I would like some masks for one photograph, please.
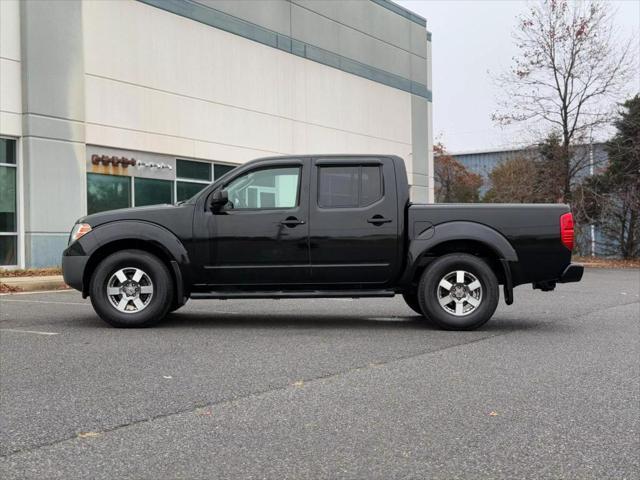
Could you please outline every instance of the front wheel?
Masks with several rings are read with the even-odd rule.
[[[107,257],[97,266],[91,278],[90,291],[91,302],[95,310],[102,319],[114,327],[145,327],[153,325],[166,316],[172,303],[173,296],[173,285],[169,271],[163,262],[155,256],[145,251],[132,249],[117,252]]]
[[[499,298],[498,282],[494,273],[487,263],[480,258],[467,254],[449,254],[434,260],[425,270],[420,281],[418,291],[418,299],[421,307],[426,316],[441,328],[449,330],[470,330],[480,327],[488,321],[496,310]]]

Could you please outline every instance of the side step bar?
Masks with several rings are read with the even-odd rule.
[[[308,291],[225,291],[193,292],[190,294],[191,299],[253,299],[270,298],[274,299],[297,298],[354,298],[377,297],[393,297],[396,293],[392,290],[347,290],[343,291],[321,290],[310,290]]]

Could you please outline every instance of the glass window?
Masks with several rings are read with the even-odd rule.
[[[8,236],[4,235],[0,235],[0,265],[6,266],[13,265],[17,265],[17,236],[15,235]]]
[[[0,265],[4,266],[17,265],[18,261],[17,256],[17,245],[18,241],[17,234],[18,227],[17,220],[17,185],[16,180],[17,176],[16,161],[16,140],[4,139],[0,138]]]
[[[87,210],[89,214],[131,206],[131,190],[130,185],[131,181],[130,177],[89,173],[87,176]]]
[[[194,180],[211,181],[211,165],[210,163],[182,160],[178,159],[176,162],[176,174],[178,178],[192,179]]]
[[[318,206],[326,208],[351,208],[369,206],[383,197],[383,187],[381,171],[379,166],[354,166],[339,167],[319,167]]]
[[[207,184],[201,183],[186,182],[180,181],[176,181],[176,202],[184,201],[189,199],[198,193],[206,187],[207,187]]]
[[[135,206],[155,205],[162,204],[168,204],[172,203],[173,193],[173,181],[145,178],[134,178]]]
[[[227,173],[232,170],[235,169],[235,166],[224,165],[220,164],[215,164],[213,165],[214,173],[214,179],[216,180],[220,178]]]
[[[284,168],[271,168],[251,171],[234,180],[226,187],[230,203],[228,208],[241,209],[258,209],[291,208],[297,206],[298,198],[300,167],[286,167]]]
[[[17,219],[16,196],[16,168],[8,166],[0,166],[0,232],[17,232]]]
[[[382,184],[381,168],[378,166],[362,166],[361,175],[361,198],[359,204],[361,206],[367,206],[373,204],[381,198],[383,193]]]
[[[16,164],[16,157],[15,140],[8,139],[4,139],[0,138],[0,164],[4,163],[7,164]]]
[[[359,166],[346,166],[344,167],[321,167],[319,170],[319,194],[318,203],[320,207],[333,208],[345,208],[358,206],[358,192]]]

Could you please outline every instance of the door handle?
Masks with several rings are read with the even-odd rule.
[[[286,219],[280,222],[281,224],[290,228],[292,228],[298,225],[306,224],[304,220],[299,220],[295,217],[287,217]]]
[[[373,217],[368,219],[367,222],[376,226],[380,226],[386,223],[389,223],[393,221],[391,219],[387,219],[383,217],[380,215],[374,215]]]

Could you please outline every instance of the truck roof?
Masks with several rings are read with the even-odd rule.
[[[307,154],[291,155],[281,155],[262,157],[251,160],[252,161],[291,159],[306,158],[326,158],[339,160],[341,159],[364,158],[381,157],[402,159],[398,156],[394,154],[383,154],[379,153],[359,154],[319,154],[305,153]]]

